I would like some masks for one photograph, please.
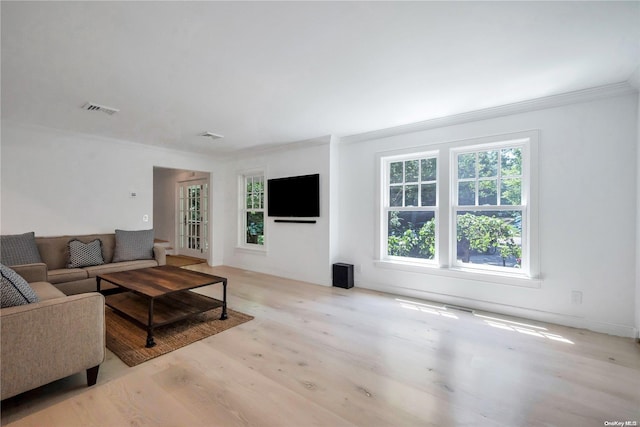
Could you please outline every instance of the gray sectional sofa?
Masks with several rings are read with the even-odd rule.
[[[33,232],[20,235],[0,236],[0,251],[3,289],[0,312],[0,376],[1,380],[0,399],[5,399],[72,374],[86,370],[88,385],[96,384],[99,366],[105,358],[105,300],[103,295],[96,292],[96,276],[100,274],[157,266],[166,264],[165,247],[153,245],[153,230],[129,231],[116,230],[115,234],[99,234],[51,237],[35,237]],[[25,301],[13,302],[12,294],[24,297]],[[102,281],[101,288],[106,290],[114,286]]]
[[[38,298],[37,302],[0,309],[0,376],[1,380],[0,399],[5,399],[70,375],[86,370],[88,386],[96,384],[99,366],[105,359],[105,301],[103,296],[96,292],[92,292],[68,296],[46,281],[47,272],[45,264],[14,266],[12,269],[28,282]]]
[[[116,242],[114,234],[92,234],[87,235],[48,237],[35,237],[38,250],[41,258],[47,269],[47,281],[67,295],[96,291],[96,276],[100,274],[157,266],[166,264],[166,258],[165,247],[158,245],[153,246],[153,259],[134,260],[118,262],[113,262]],[[73,240],[79,240],[84,243],[88,243],[98,238],[102,243],[102,252],[105,264],[76,268],[68,268],[69,258],[69,242]],[[113,285],[103,282],[102,288],[106,290]]]

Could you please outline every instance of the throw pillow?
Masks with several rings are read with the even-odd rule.
[[[34,263],[38,263],[42,262],[36,243],[34,231],[27,233],[16,235],[6,235],[0,236],[0,263],[7,265],[17,265]]]
[[[39,300],[36,294],[26,281],[12,269],[0,263],[1,282],[0,283],[0,308],[10,307],[15,306],[38,302]]]
[[[96,239],[88,243],[85,243],[79,240],[75,239],[68,242],[69,252],[69,262],[67,266],[69,268],[78,268],[82,267],[100,265],[104,264],[104,259],[102,253],[102,240]]]
[[[148,230],[131,231],[119,230],[115,230],[115,247],[114,251],[113,262],[118,262],[136,260],[153,259],[154,229]]]

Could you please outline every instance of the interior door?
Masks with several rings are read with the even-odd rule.
[[[194,181],[186,181],[178,183],[178,233],[177,244],[178,254],[203,258],[207,258],[208,248],[208,180],[196,180]]]

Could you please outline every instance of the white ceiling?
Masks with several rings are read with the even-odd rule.
[[[1,2],[2,119],[63,129],[201,153],[220,153],[253,146],[288,143],[330,135],[345,136],[536,98],[628,80],[640,64],[640,2],[128,2]],[[114,116],[80,109],[88,101],[120,109]],[[225,136],[217,142],[197,136],[206,130]]]

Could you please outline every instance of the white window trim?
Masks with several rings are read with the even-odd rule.
[[[540,287],[539,227],[538,210],[539,203],[538,196],[539,187],[538,168],[539,160],[538,156],[539,130],[528,131],[434,144],[424,146],[378,153],[376,157],[377,190],[376,195],[376,214],[375,265],[380,267],[473,280],[479,282],[499,283],[509,285],[529,287]],[[513,145],[517,143],[526,145],[527,149],[528,161],[523,161],[523,181],[528,182],[526,194],[523,189],[522,204],[529,206],[523,214],[523,220],[529,229],[527,236],[522,235],[523,255],[525,243],[527,245],[528,265],[517,272],[508,272],[503,269],[489,269],[456,265],[456,248],[453,242],[455,238],[455,229],[449,225],[453,222],[454,208],[452,201],[454,180],[449,168],[455,168],[454,154],[465,151],[473,151],[472,147],[493,145],[498,146]],[[415,158],[437,153],[438,188],[436,205],[439,210],[436,216],[436,261],[391,257],[386,254],[386,245],[383,241],[386,236],[387,224],[383,217],[388,176],[385,166],[391,160]],[[475,206],[470,206],[468,210],[482,210]],[[442,236],[441,232],[446,230],[448,235]],[[491,209],[500,209],[500,206],[492,206]]]
[[[432,151],[416,152],[391,156],[385,156],[381,158],[382,162],[382,182],[383,186],[382,193],[382,203],[380,211],[382,216],[379,220],[382,227],[382,236],[388,236],[388,221],[381,219],[387,216],[389,211],[429,211],[434,212],[436,225],[435,229],[436,239],[438,243],[439,228],[438,223],[440,215],[438,201],[438,193],[440,192],[438,184],[438,175],[436,178],[436,202],[435,206],[395,207],[389,206],[389,192],[385,191],[388,187],[390,168],[391,163],[410,160],[418,160],[426,158],[436,158],[436,171],[438,174],[439,166],[438,151],[430,150]],[[387,239],[379,239],[380,249],[380,259],[402,263],[406,262],[407,258],[403,257],[388,255],[388,250]],[[438,265],[439,248],[436,248],[435,254],[433,259],[412,259],[412,263],[430,265]],[[421,190],[418,188],[419,198]]]
[[[505,274],[519,276],[524,275],[528,277],[530,269],[529,231],[528,214],[530,210],[529,200],[530,186],[530,169],[529,138],[518,139],[486,144],[470,145],[450,150],[450,164],[453,170],[450,176],[450,208],[450,222],[455,224],[457,211],[484,211],[515,210],[522,211],[522,230],[521,243],[523,264],[521,269],[523,273],[507,272]],[[469,153],[475,153],[492,149],[498,150],[513,147],[519,147],[522,151],[522,172],[521,177],[522,187],[521,204],[516,206],[504,205],[459,205],[457,200],[458,194],[456,183],[461,182],[456,177],[458,173],[458,165],[456,157],[460,154]],[[456,227],[451,227],[451,240],[449,245],[451,266],[456,269],[475,271],[474,270],[501,273],[505,273],[505,268],[479,264],[469,265],[457,260],[455,245],[457,241],[456,234]],[[477,190],[476,198],[480,197]]]
[[[266,182],[266,174],[264,170],[260,169],[239,172],[237,180],[237,214],[238,223],[237,244],[236,249],[249,253],[267,253],[269,239],[267,237],[268,228],[267,221],[267,205]],[[263,210],[264,220],[263,232],[264,240],[264,245],[248,243],[246,241],[246,188],[246,178],[260,176],[263,178],[264,188]]]

